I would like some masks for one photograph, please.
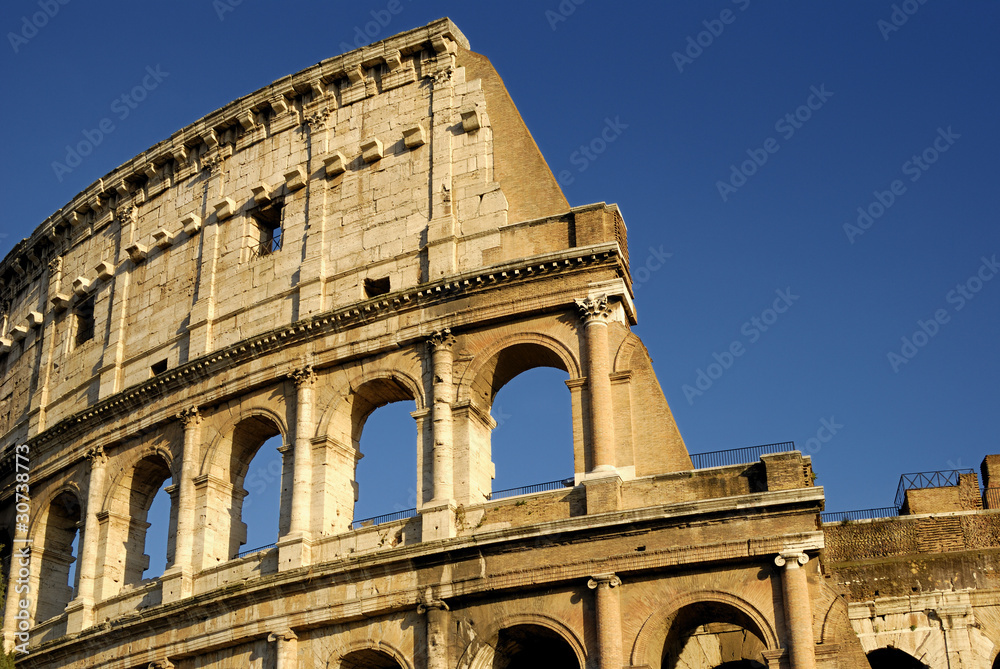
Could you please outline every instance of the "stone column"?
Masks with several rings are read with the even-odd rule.
[[[177,502],[175,546],[173,564],[163,574],[163,599],[165,603],[192,596],[193,576],[196,570],[194,562],[194,539],[196,524],[196,497],[195,480],[198,475],[198,464],[201,448],[201,427],[202,418],[197,407],[182,410],[177,416],[184,426],[184,439],[181,463],[180,479],[177,483]]]
[[[806,572],[802,568],[809,560],[808,556],[800,552],[784,552],[775,557],[775,564],[779,567],[784,567],[781,579],[784,604],[784,610],[788,640],[791,669],[815,669],[815,661],[812,612]]]
[[[590,450],[593,466],[590,473],[617,473],[612,402],[611,397],[610,364],[608,353],[608,322],[611,316],[611,309],[606,295],[574,300],[581,311],[585,326],[586,370],[588,394]]]
[[[442,332],[437,332],[428,340],[432,351],[433,379],[433,398],[432,419],[433,441],[433,498],[431,504],[446,504],[454,499],[453,470],[453,425],[452,408],[454,389],[452,380],[453,348],[455,339],[447,329]]]
[[[588,582],[588,587],[596,592],[596,624],[598,636],[598,669],[621,669],[623,663],[621,617],[619,594],[613,589],[621,585],[621,580],[613,573],[594,575]]]
[[[448,605],[442,600],[432,600],[418,606],[418,613],[426,615],[426,637],[427,645],[426,654],[427,660],[426,669],[447,669],[450,665],[448,655],[448,634],[450,614]]]
[[[455,532],[453,515],[454,499],[454,447],[452,405],[454,398],[454,388],[452,380],[453,347],[456,340],[447,329],[433,334],[428,343],[432,357],[432,386],[433,402],[431,412],[432,453],[431,462],[432,500],[421,507],[422,525],[422,540],[426,541],[454,536]]]
[[[288,629],[282,631],[269,633],[268,642],[276,643],[276,669],[295,669],[298,667],[297,648],[297,635],[292,631]]]
[[[292,494],[289,527],[288,534],[278,542],[279,552],[279,570],[292,569],[310,564],[310,524],[312,477],[312,446],[314,390],[316,376],[312,366],[307,364],[300,369],[293,371],[290,375],[297,389],[295,438],[293,456]]]
[[[68,631],[72,633],[79,632],[92,626],[94,621],[93,612],[96,596],[97,567],[100,531],[98,515],[105,485],[107,458],[102,447],[98,446],[88,451],[87,457],[90,461],[90,470],[82,546],[80,553],[78,580],[79,585],[76,599],[68,607],[69,614]]]

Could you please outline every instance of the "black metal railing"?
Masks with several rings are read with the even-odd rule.
[[[763,454],[791,451],[796,449],[794,442],[780,442],[776,443],[734,449],[722,450],[691,454],[691,458],[694,469],[753,463]]]
[[[822,513],[821,518],[822,522],[826,523],[845,522],[866,519],[875,519],[896,517],[899,513],[899,508],[894,506],[868,509]]]
[[[411,518],[417,515],[417,510],[413,508],[369,518],[358,520],[352,522],[351,529],[354,530],[367,526],[377,525],[398,520]]]
[[[234,559],[242,558],[253,554],[258,553],[264,552],[276,547],[276,543],[272,543],[270,544],[245,550],[237,553]]]
[[[974,474],[973,469],[954,469],[929,472],[910,473],[901,475],[895,499],[895,503],[898,508],[903,508],[906,490],[958,486],[961,474]]]
[[[487,495],[487,500],[497,500],[522,495],[570,487],[574,487],[575,483],[573,478],[553,481],[526,486],[495,491]]]

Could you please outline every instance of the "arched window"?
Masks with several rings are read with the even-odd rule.
[[[41,565],[38,575],[38,599],[34,619],[40,622],[61,614],[72,599],[76,584],[70,581],[71,567],[76,560],[75,548],[81,516],[81,505],[76,495],[69,491],[63,491],[52,500],[43,520],[42,544],[36,541],[32,547],[33,563]]]
[[[161,485],[151,501],[146,517],[148,525],[145,535],[145,544],[144,551],[148,557],[148,565],[142,576],[145,579],[160,577],[173,560],[173,538],[176,528],[176,517],[172,515],[172,500],[169,492],[171,481],[168,477]]]
[[[473,504],[493,497],[493,492],[530,485],[573,479],[577,470],[583,471],[582,454],[574,454],[573,424],[570,392],[565,383],[569,376],[566,362],[555,350],[542,343],[530,341],[511,344],[493,355],[478,368],[469,390],[471,405],[475,408],[458,427],[468,432],[457,437],[469,447],[467,471],[457,471],[459,478],[466,477],[469,482],[468,497]],[[478,416],[489,413],[493,421],[481,420]],[[524,462],[532,462],[532,467],[525,467]],[[496,480],[490,481],[495,472]]]
[[[228,534],[229,558],[237,557],[241,553],[269,546],[288,530],[291,484],[291,466],[286,466],[280,450],[283,443],[278,425],[270,418],[263,416],[253,416],[238,423],[233,431],[229,463],[232,488],[228,495]],[[247,544],[251,537],[260,543]]]
[[[574,478],[572,417],[568,390],[565,384],[568,375],[562,370],[551,368],[536,368],[525,371],[511,380],[496,394],[491,409],[491,416],[496,423],[491,436],[491,452],[495,475],[492,487],[493,492]]]
[[[373,649],[363,649],[351,652],[341,658],[340,665],[340,669],[403,669],[398,661],[390,655],[384,652]]]
[[[868,653],[867,656],[872,669],[926,669],[928,665],[926,665],[904,651],[891,647],[887,647],[874,650]]]
[[[110,520],[116,527],[110,528],[109,537],[118,533],[118,540],[124,542],[123,586],[139,584],[151,563],[150,555],[146,554],[150,525],[147,519],[150,509],[157,494],[171,478],[170,468],[162,456],[155,453],[142,458],[135,466],[127,487],[129,496],[127,508],[115,508],[116,517]],[[169,525],[169,509],[166,519],[157,519],[157,535],[162,528],[163,540],[150,542],[150,550],[158,553],[158,562],[166,564],[168,554],[172,554],[173,546],[163,520]]]
[[[383,378],[366,382],[353,391],[351,401],[351,441],[360,458],[356,465],[353,485],[355,498],[352,527],[371,517],[398,514],[416,507],[417,436],[414,422],[410,414],[415,408],[414,395],[403,383],[391,378]]]
[[[766,666],[762,654],[766,648],[762,633],[752,619],[742,611],[731,605],[721,602],[698,602],[682,607],[674,616],[668,630],[661,661],[662,669],[671,669],[690,666],[715,667],[729,669],[749,668],[760,669]]]

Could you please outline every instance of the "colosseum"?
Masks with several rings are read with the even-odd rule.
[[[690,455],[638,336],[625,223],[615,204],[570,207],[497,74],[450,20],[442,19],[287,76],[200,119],[101,178],[41,224],[2,263],[0,530],[7,590],[3,640],[23,668],[504,669],[526,666],[585,669],[713,667],[1000,667],[1000,493],[1000,455],[983,460],[983,490],[973,471],[908,474],[891,509],[830,517],[807,457],[788,444]],[[493,491],[492,404],[498,390],[518,375],[539,366],[563,370],[572,413],[573,479],[511,491]],[[396,401],[413,401],[416,509],[361,521],[355,514],[361,433],[374,409]],[[247,552],[243,503],[248,469],[266,440],[281,438],[281,493],[277,544]],[[161,577],[145,579],[147,516],[153,496],[170,479],[168,565]]]

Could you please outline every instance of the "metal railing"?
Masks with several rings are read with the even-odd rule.
[[[889,518],[898,516],[899,508],[894,506],[877,508],[825,513],[821,513],[821,520],[825,523],[846,522],[867,519],[872,519]]]
[[[242,558],[253,554],[258,553],[264,552],[276,547],[276,543],[272,543],[270,544],[245,550],[237,553],[234,559]]]
[[[377,525],[398,520],[411,518],[417,515],[417,508],[413,508],[369,518],[353,521],[350,529],[355,530],[367,526]]]
[[[575,486],[575,480],[572,478],[553,481],[526,486],[495,491],[487,495],[486,499],[492,501],[527,494],[570,487]]]
[[[954,469],[929,472],[910,473],[901,475],[895,499],[895,503],[898,508],[903,508],[906,490],[958,486],[961,474],[974,474],[973,469]]]
[[[694,469],[753,463],[763,454],[791,451],[796,449],[794,442],[780,442],[776,443],[734,449],[722,450],[691,454],[691,458]]]

